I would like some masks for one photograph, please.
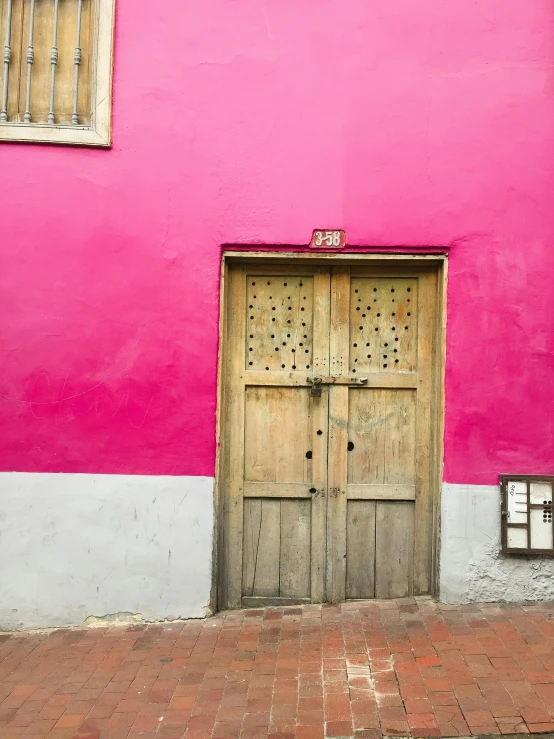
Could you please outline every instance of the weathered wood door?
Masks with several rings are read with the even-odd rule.
[[[286,266],[233,266],[229,273],[225,345],[221,484],[222,508],[219,551],[220,607],[331,601],[338,602],[351,598],[388,598],[431,592],[433,503],[432,490],[436,407],[434,395],[437,305],[437,281],[435,271],[352,266]]]

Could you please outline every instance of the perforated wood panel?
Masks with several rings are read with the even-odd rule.
[[[360,277],[351,279],[350,322],[350,370],[353,374],[375,371],[413,371],[416,367],[417,355],[417,280],[406,278],[373,278]]]
[[[303,371],[310,370],[312,366],[313,336],[313,299],[314,293],[313,276],[247,276],[246,368],[251,370],[284,371]]]

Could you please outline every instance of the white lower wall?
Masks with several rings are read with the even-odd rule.
[[[213,527],[213,477],[136,476],[30,473],[0,473],[0,630],[78,625],[91,618],[133,613],[146,621],[155,620],[204,617],[210,604]],[[497,486],[443,484],[440,571],[440,600],[449,603],[554,599],[554,558],[508,556],[500,554],[500,494]]]
[[[31,473],[0,473],[0,629],[9,630],[82,624],[88,617],[122,613],[139,614],[146,620],[204,617],[210,599],[213,526],[213,478],[199,477],[135,476]]]
[[[540,556],[504,555],[500,554],[500,488],[496,486],[445,484],[442,489],[441,518],[440,601],[453,604],[498,601],[515,602],[529,600],[554,600],[554,559]]]

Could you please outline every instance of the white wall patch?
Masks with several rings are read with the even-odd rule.
[[[452,604],[501,601],[514,602],[529,600],[549,600],[554,598],[554,559],[538,555],[509,555],[501,553],[501,520],[500,515],[501,499],[499,486],[464,485],[444,483],[442,489],[441,518],[440,601]]]
[[[145,620],[205,617],[210,595],[212,574],[213,498],[214,479],[210,477],[190,477],[22,473],[0,473],[0,630],[80,625],[88,618],[120,613],[141,614]]]

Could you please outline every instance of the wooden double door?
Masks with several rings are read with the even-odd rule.
[[[392,598],[432,592],[433,492],[435,475],[436,407],[437,272],[432,269],[376,266],[278,265],[237,264],[229,269],[223,351],[222,448],[220,480],[219,607],[231,608],[369,598]]]

